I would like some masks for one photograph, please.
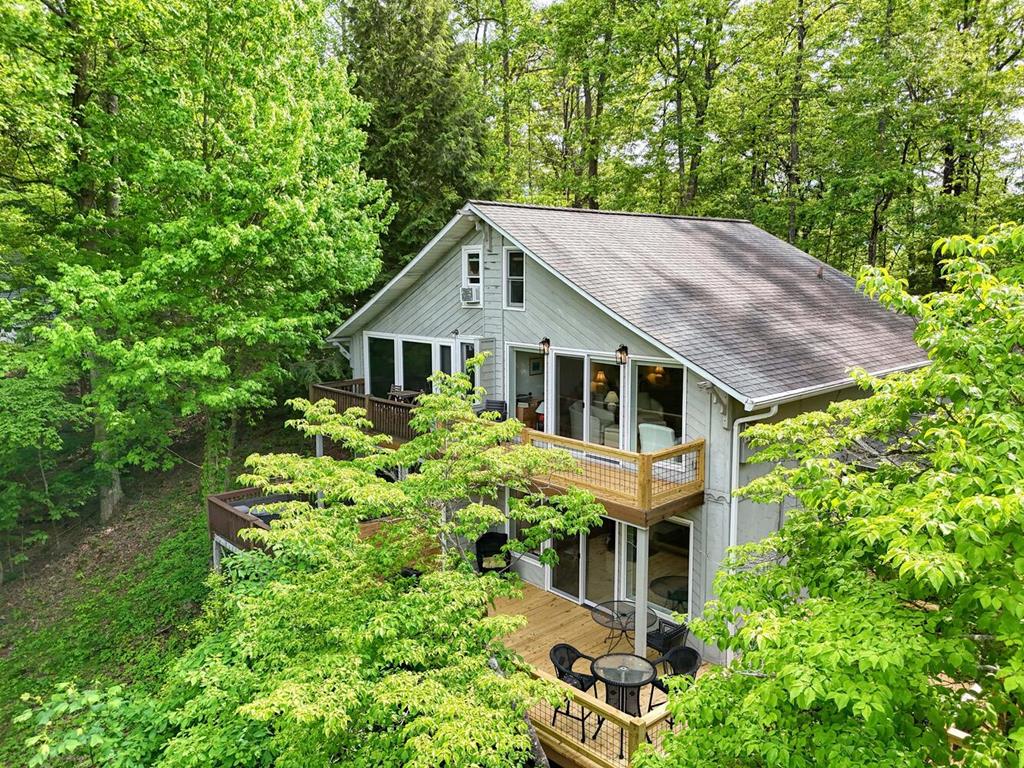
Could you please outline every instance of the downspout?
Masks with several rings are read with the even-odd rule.
[[[741,428],[751,423],[768,419],[776,415],[779,408],[778,404],[774,404],[767,411],[738,418],[732,423],[732,435],[730,473],[730,479],[729,540],[729,548],[735,547],[738,543],[739,498],[736,492],[740,482],[740,448]],[[732,664],[734,654],[732,650],[726,652],[726,662],[727,666]]]
[[[738,418],[732,424],[732,441],[731,462],[729,532],[729,546],[734,548],[738,543],[738,509],[739,499],[736,493],[739,483],[740,446],[741,428],[751,423],[771,418],[777,414],[779,407],[777,403],[770,407],[767,411]]]

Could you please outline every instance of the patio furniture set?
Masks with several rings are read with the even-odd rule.
[[[549,655],[559,680],[583,692],[598,694],[598,682],[603,686],[605,702],[627,714],[638,717],[642,715],[642,690],[648,685],[647,712],[653,708],[655,689],[667,694],[668,688],[664,678],[670,675],[686,675],[694,679],[701,664],[701,656],[696,650],[685,645],[689,628],[660,618],[650,609],[644,618],[648,627],[648,646],[662,655],[650,660],[632,653],[615,652],[614,648],[621,640],[629,638],[636,625],[635,605],[632,601],[619,600],[598,604],[592,608],[591,615],[595,622],[610,630],[605,642],[610,644],[608,653],[597,657],[587,655],[568,643],[559,643],[551,648]],[[580,723],[580,741],[585,743],[588,737],[587,721],[592,713],[581,706],[578,714],[574,713],[571,701],[553,711],[552,726],[560,716]],[[598,716],[596,727],[588,738],[597,739],[605,719]],[[576,668],[581,661],[589,663],[589,670],[585,672]],[[623,734],[620,729],[619,746],[620,760],[623,755]],[[659,666],[668,669],[665,676],[659,675]]]

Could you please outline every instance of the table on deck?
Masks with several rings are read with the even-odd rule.
[[[641,716],[640,705],[640,691],[642,687],[653,682],[657,675],[656,669],[651,662],[640,656],[629,653],[608,653],[591,661],[591,672],[605,686],[605,702],[625,713],[637,717]],[[623,759],[623,735],[620,729],[619,759]],[[598,726],[593,735],[595,739],[605,720],[599,719]]]
[[[611,644],[612,649],[624,638],[629,639],[630,633],[634,631],[636,626],[636,607],[634,602],[629,600],[614,600],[597,604],[591,610],[591,615],[596,624],[610,629],[605,642],[615,641]],[[654,630],[658,623],[658,616],[648,607],[646,614],[646,624],[648,631]]]

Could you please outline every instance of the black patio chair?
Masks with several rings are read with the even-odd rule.
[[[684,645],[688,635],[688,626],[684,624],[677,624],[666,619],[659,619],[657,626],[653,631],[649,631],[647,637],[647,646],[660,654],[664,655],[676,647]]]
[[[557,678],[561,681],[583,692],[588,692],[596,687],[596,677],[591,674],[576,671],[572,668],[581,659],[593,662],[594,658],[583,653],[570,644],[561,643],[555,645],[550,649],[549,657],[554,667]],[[553,727],[559,714],[581,724],[581,742],[586,742],[586,721],[591,713],[580,705],[580,715],[572,714],[572,701],[568,701],[563,712],[560,706],[556,707],[552,719]]]
[[[684,646],[677,646],[664,655],[650,662],[657,668],[661,665],[667,666],[672,676],[683,675],[695,679],[701,664],[702,658],[699,652],[692,648]],[[668,686],[663,678],[658,677],[652,682],[648,708],[649,712],[653,706],[653,696],[655,689],[659,690],[667,696]]]
[[[504,532],[486,532],[476,541],[475,548],[478,572],[482,574],[492,572],[499,572],[504,570],[509,566],[511,559],[508,553],[501,550],[507,544],[507,536]],[[485,561],[496,557],[500,558],[504,564],[499,568],[492,565],[485,567]]]
[[[495,412],[499,414],[498,421],[506,421],[508,417],[508,407],[506,402],[502,400],[489,399],[485,399],[483,405],[478,407],[480,412]]]

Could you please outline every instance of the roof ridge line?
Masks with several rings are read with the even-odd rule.
[[[751,224],[750,220],[738,218],[702,216],[603,209],[596,209],[514,202],[507,202],[490,200],[470,199],[465,202],[476,205],[495,206],[562,212],[566,212],[659,218],[675,220],[709,221],[718,222]]]

